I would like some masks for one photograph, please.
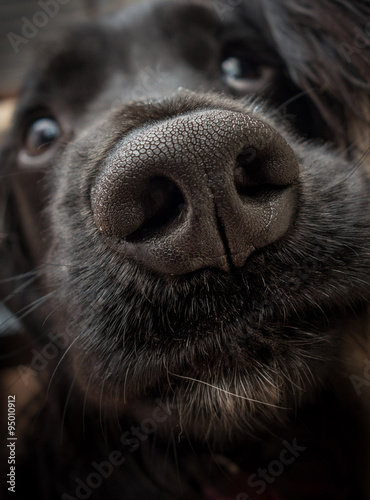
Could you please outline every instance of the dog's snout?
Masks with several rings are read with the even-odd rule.
[[[116,250],[157,272],[169,274],[183,274],[207,267],[213,267],[227,271],[232,267],[241,267],[252,252],[274,242],[285,234],[291,223],[294,213],[296,194],[295,188],[299,170],[296,156],[285,140],[271,127],[257,118],[238,112],[223,110],[202,110],[149,124],[127,136],[116,148],[98,176],[92,189],[92,211],[96,225]]]

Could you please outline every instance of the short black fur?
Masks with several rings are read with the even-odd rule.
[[[370,499],[366,475],[368,454],[365,405],[353,386],[353,364],[349,352],[361,346],[357,369],[361,372],[367,352],[370,262],[369,174],[366,169],[369,123],[370,43],[359,50],[355,45],[356,25],[366,31],[370,9],[365,1],[310,0],[301,5],[289,0],[240,1],[232,8],[229,2],[155,2],[129,8],[112,17],[71,30],[44,45],[26,82],[1,158],[2,182],[1,296],[6,308],[23,321],[17,334],[28,342],[25,353],[55,344],[59,354],[33,375],[42,387],[24,410],[32,425],[20,435],[16,498],[26,498],[31,487],[39,498],[75,498],[176,499],[195,498],[282,499]],[[177,275],[160,273],[116,251],[94,224],[91,193],[104,164],[113,157],[118,143],[144,127],[205,110],[226,110],[253,116],[276,130],[294,150],[300,168],[294,217],[285,236],[251,254],[241,269],[230,264],[230,272],[208,267]],[[55,119],[61,128],[60,138],[42,155],[27,156],[27,139],[32,122],[43,117]],[[298,458],[270,481],[250,478],[277,457],[286,443],[298,442]],[[229,57],[242,58],[253,75],[243,88],[231,85],[219,67]],[[8,347],[4,364],[18,366],[24,361]],[[96,464],[106,463],[115,451],[121,454],[121,463],[98,470]],[[102,483],[91,487],[86,478],[97,471]],[[258,76],[264,68],[270,69],[266,81]],[[29,364],[35,370],[35,351],[31,352]],[[148,419],[157,425],[144,433]],[[55,341],[63,337],[62,349]]]

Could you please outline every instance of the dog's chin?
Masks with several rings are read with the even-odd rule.
[[[138,422],[153,418],[157,405],[169,415],[155,427],[163,435],[174,429],[201,442],[205,441],[220,445],[244,437],[255,436],[275,426],[283,427],[291,415],[291,411],[306,402],[325,374],[325,363],[310,359],[310,370],[306,366],[310,355],[281,341],[277,333],[275,341],[268,338],[268,333],[249,330],[248,342],[237,341],[246,335],[241,328],[237,334],[235,324],[243,322],[240,318],[233,325],[222,328],[199,326],[198,332],[192,331],[180,338],[154,339],[135,346],[135,342],[126,341],[131,347],[115,346],[114,352],[99,352],[95,344],[80,346],[75,342],[70,353],[73,363],[73,369],[85,397],[105,412],[123,417],[131,414]]]

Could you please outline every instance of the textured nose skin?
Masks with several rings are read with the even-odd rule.
[[[267,124],[251,116],[236,112],[216,109],[191,113],[149,125],[130,134],[119,144],[97,178],[92,189],[91,201],[95,224],[116,250],[157,272],[169,274],[183,274],[207,267],[215,267],[228,272],[231,266],[241,267],[252,252],[273,242],[285,234],[291,222],[295,206],[295,191],[293,187],[299,172],[297,160],[292,150],[283,138]]]

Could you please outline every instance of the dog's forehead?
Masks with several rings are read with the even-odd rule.
[[[28,103],[32,101],[32,106],[49,108],[51,103],[56,111],[70,109],[78,112],[100,92],[113,93],[107,88],[120,87],[121,90],[128,86],[137,86],[137,82],[142,82],[146,91],[146,81],[151,80],[157,83],[158,79],[165,80],[157,63],[175,68],[176,61],[181,59],[179,52],[193,53],[194,45],[188,46],[188,34],[190,25],[193,39],[202,36],[204,41],[208,33],[217,29],[219,21],[212,10],[202,6],[188,2],[156,2],[156,3],[134,5],[121,10],[117,14],[94,22],[76,26],[53,35],[38,47],[32,71],[28,74],[23,90],[19,110],[27,112]],[[136,99],[141,99],[140,89],[136,89]],[[135,98],[132,94],[127,98]]]
[[[243,6],[243,14],[239,9],[239,5],[223,5],[222,10],[219,4],[209,0],[192,0],[166,1],[160,0],[155,2],[137,3],[122,9],[116,13],[94,22],[76,26],[62,33],[55,33],[53,39],[41,44],[32,73],[28,75],[18,110],[20,118],[28,113],[29,106],[43,108],[60,117],[66,116],[66,120],[86,120],[91,113],[96,116],[122,102],[155,99],[172,94],[180,87],[201,91],[214,90],[222,91],[222,76],[220,70],[222,43],[227,44],[229,37],[243,40],[245,51],[258,59],[265,53],[268,64],[272,60],[280,64],[279,56],[274,53],[269,54],[269,45],[263,25],[263,16],[252,0],[250,9]]]
[[[214,11],[206,6],[190,2],[157,2],[153,3],[134,5],[93,23],[77,26],[65,32],[55,34],[53,38],[40,46],[35,67],[27,77],[18,110],[21,116],[27,114],[30,106],[44,108],[59,116],[66,114],[70,117],[85,115],[87,105],[91,106],[93,113],[102,111],[106,105],[111,107],[123,101],[139,100],[175,91],[179,86],[187,85],[192,88],[201,85],[200,76],[190,70],[185,75],[184,68],[189,62],[185,60],[197,56],[198,73],[204,73],[206,60],[211,48],[207,47],[221,23]]]
[[[93,79],[85,79],[89,87],[94,87],[104,74],[103,70],[113,72],[118,70],[131,76],[147,65],[154,66],[156,60],[171,59],[172,65],[176,58],[198,60],[196,69],[204,71],[202,57],[212,37],[218,43],[231,32],[233,37],[239,36],[250,40],[253,50],[258,52],[264,43],[255,36],[261,21],[256,14],[242,20],[236,8],[220,12],[211,1],[195,1],[162,1],[134,4],[114,14],[90,24],[77,25],[64,33],[56,33],[54,38],[41,45],[40,51],[37,55],[36,67],[42,73],[47,74],[48,80],[59,86],[64,87],[74,75],[79,74],[79,78],[84,76],[89,66],[95,70]]]
[[[213,9],[190,2],[155,2],[154,4],[134,5],[120,10],[117,14],[108,16],[90,24],[76,26],[57,41],[46,54],[46,70],[56,75],[62,65],[64,70],[69,71],[76,69],[76,62],[81,62],[81,56],[87,57],[87,53],[99,60],[100,65],[113,66],[127,72],[131,72],[137,67],[152,63],[154,57],[164,58],[172,53],[189,51],[194,57],[194,49],[203,50],[199,43],[206,41],[208,36],[218,36],[222,25],[227,23],[220,20]]]

